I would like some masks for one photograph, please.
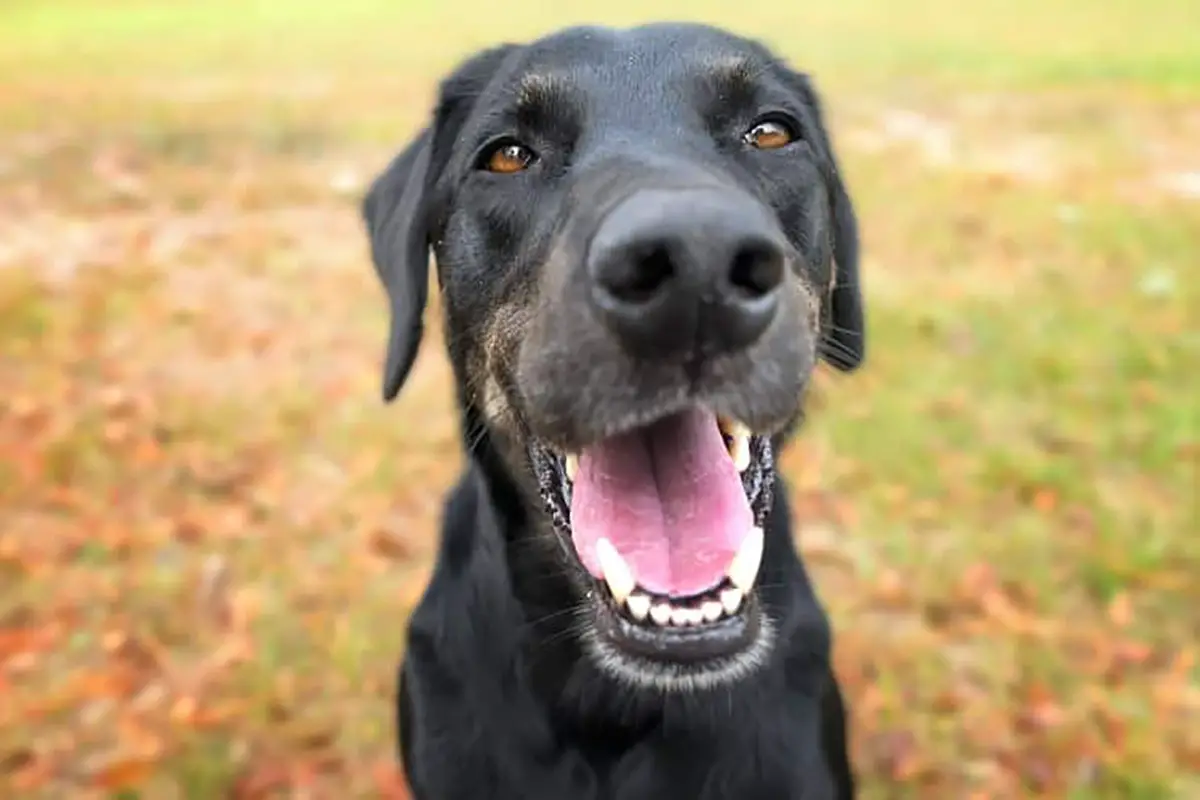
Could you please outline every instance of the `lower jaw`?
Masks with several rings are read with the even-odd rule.
[[[662,627],[632,622],[617,611],[610,600],[595,598],[595,632],[623,655],[658,663],[665,666],[703,671],[706,667],[737,657],[751,649],[761,632],[761,613],[756,593],[752,593],[746,598],[737,614],[695,627]]]

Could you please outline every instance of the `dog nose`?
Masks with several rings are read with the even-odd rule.
[[[648,358],[693,352],[708,357],[748,348],[766,331],[777,311],[786,265],[783,238],[766,211],[749,198],[707,189],[640,191],[624,201],[605,217],[590,246],[586,262],[592,304],[629,352]]]

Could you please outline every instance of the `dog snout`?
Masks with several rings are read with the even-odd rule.
[[[619,204],[602,222],[589,247],[586,264],[591,304],[625,349],[640,358],[693,354],[707,357],[744,350],[761,337],[775,317],[786,270],[786,244],[772,219],[752,199],[716,189],[640,190]]]

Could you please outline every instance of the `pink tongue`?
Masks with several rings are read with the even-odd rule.
[[[663,419],[646,429],[611,437],[582,451],[572,493],[571,522],[574,546],[588,571],[601,578],[595,543],[607,537],[630,567],[638,584],[654,594],[685,596],[707,591],[720,583],[732,559],[753,524],[753,516],[738,474],[712,413],[697,409]]]

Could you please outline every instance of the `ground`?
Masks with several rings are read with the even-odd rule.
[[[399,402],[379,401],[385,310],[356,211],[365,184],[423,120],[438,75],[473,47],[571,22],[681,17],[717,21],[768,40],[819,81],[863,225],[871,347],[869,367],[853,377],[822,374],[812,420],[784,462],[797,494],[798,542],[837,627],[837,664],[853,707],[855,756],[867,798],[1188,798],[1200,796],[1200,279],[1200,33],[1192,0],[984,0],[980,2],[848,0],[827,4],[561,2],[552,13],[536,3],[320,2],[0,0],[0,606],[0,794],[33,798],[406,797],[392,759],[391,697],[406,615],[427,580],[441,495],[460,463],[445,360],[435,329]]]

